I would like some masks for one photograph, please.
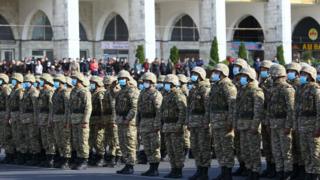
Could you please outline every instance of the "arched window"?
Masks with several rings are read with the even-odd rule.
[[[38,40],[51,41],[53,37],[53,33],[51,25],[49,20],[47,16],[41,11],[40,11],[35,14],[31,23],[32,27],[33,25],[32,34],[32,40]]]
[[[171,37],[172,42],[173,41],[198,41],[199,39],[199,33],[195,23],[194,22],[190,16],[186,15],[185,15],[178,20],[174,26]]]
[[[320,31],[320,26],[318,22],[314,19],[310,17],[305,17],[297,24],[293,32],[292,39],[293,43],[303,43],[314,42],[318,42],[320,39],[319,35],[318,34]],[[314,36],[311,35],[315,34],[314,35]]]
[[[86,32],[82,24],[80,22],[79,25],[79,29],[80,37],[80,41],[88,41],[87,37]]]
[[[116,15],[109,23],[106,28],[104,35],[104,40],[107,41],[128,41],[129,36],[128,31],[128,30],[127,26],[125,22],[120,15]]]
[[[248,16],[240,22],[236,28],[233,39],[235,41],[255,42],[263,42],[264,40],[263,30],[262,30],[260,25],[258,21],[252,16]]]
[[[0,15],[0,40],[14,40],[14,38],[11,28],[8,26],[6,25],[10,25],[9,24],[4,17]]]

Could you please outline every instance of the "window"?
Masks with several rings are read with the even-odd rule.
[[[172,32],[171,39],[173,41],[198,41],[199,39],[199,33],[197,28],[194,22],[190,16],[186,15],[185,15],[177,21]]]
[[[10,24],[6,21],[6,19],[0,15],[0,40],[14,40],[14,37],[11,29],[9,26],[5,26]]]
[[[79,29],[80,33],[79,31],[80,35],[80,41],[88,41],[87,37],[86,32],[82,24],[80,22],[79,25]]]
[[[264,41],[264,37],[263,32],[259,23],[253,16],[248,16],[240,22],[235,31],[233,39],[235,41],[255,42],[262,42]]]
[[[31,25],[33,25],[32,36],[32,40],[38,40],[51,41],[53,37],[53,33],[51,25],[48,18],[47,17],[43,12],[39,11],[34,17],[32,22]]]
[[[108,24],[104,34],[104,40],[107,41],[128,41],[129,36],[128,34],[128,30],[126,25],[124,21],[121,17],[120,15],[116,15]]]

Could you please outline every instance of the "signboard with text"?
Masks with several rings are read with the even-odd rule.
[[[111,42],[107,41],[103,41],[102,43],[101,41],[101,49],[107,49],[122,50],[127,50],[129,49],[129,45],[128,41],[117,41]]]

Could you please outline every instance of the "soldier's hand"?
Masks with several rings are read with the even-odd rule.
[[[314,136],[315,138],[319,138],[320,136],[320,129],[319,129],[315,131]]]
[[[284,130],[284,134],[287,135],[289,135],[291,132],[291,128],[285,128]]]
[[[131,121],[124,119],[123,122],[124,125],[129,125],[129,122]]]
[[[82,123],[82,128],[87,128],[88,127],[88,123]]]
[[[257,134],[258,132],[258,130],[256,129],[252,129],[250,130],[251,134]]]
[[[70,127],[68,123],[67,122],[64,126],[65,129],[69,129]]]

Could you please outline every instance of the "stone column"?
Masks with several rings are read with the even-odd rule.
[[[217,37],[219,52],[219,57],[220,61],[226,60],[226,13],[225,0],[200,0],[199,10],[200,16],[200,23],[199,27],[200,31],[200,57],[208,62],[210,59],[210,52],[212,40]]]
[[[136,49],[138,45],[143,45],[145,50],[145,57],[149,59],[149,61],[153,61],[155,57],[156,51],[155,27],[155,0],[129,0],[129,56],[130,64],[134,64]]]
[[[53,19],[54,43],[55,43],[54,48],[54,56],[58,58],[79,58],[80,54],[80,50],[79,27],[79,0],[53,0]]]
[[[264,47],[265,51],[265,59],[268,59],[272,60],[276,55],[277,46],[283,45],[284,53],[285,60],[287,63],[292,61],[292,48],[291,15],[291,5],[290,0],[269,0],[265,5],[265,43]]]

